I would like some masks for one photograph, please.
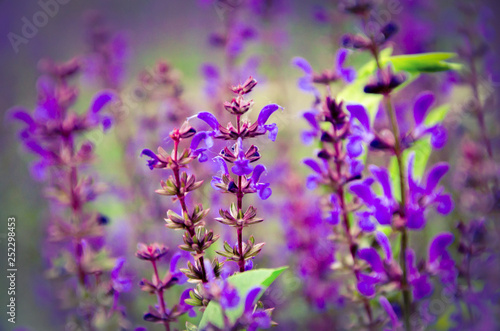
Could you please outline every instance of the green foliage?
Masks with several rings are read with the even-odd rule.
[[[384,66],[391,63],[396,71],[405,71],[411,73],[428,73],[452,70],[460,70],[462,65],[455,63],[451,63],[444,61],[456,56],[456,53],[423,53],[421,54],[403,55],[393,56],[386,58],[381,58],[381,62]]]
[[[243,313],[244,299],[251,289],[258,286],[262,288],[259,298],[263,294],[267,287],[271,285],[282,272],[289,267],[280,267],[282,268],[270,269],[266,268],[247,271],[248,272],[239,273],[228,278],[229,283],[236,287],[240,296],[240,304],[236,308],[226,311],[226,314],[230,321],[235,321]],[[222,328],[224,323],[221,307],[217,302],[212,301],[208,305],[203,315],[198,328],[200,329],[206,327],[210,323],[218,327]]]

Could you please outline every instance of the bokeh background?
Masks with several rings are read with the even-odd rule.
[[[0,5],[0,111],[2,118],[0,137],[0,244],[2,255],[0,259],[0,306],[5,307],[7,297],[5,291],[5,266],[6,220],[10,215],[17,218],[17,258],[18,262],[17,297],[17,328],[29,330],[63,330],[64,320],[51,284],[43,276],[46,265],[43,248],[49,209],[42,192],[43,184],[31,179],[29,169],[30,156],[26,154],[17,139],[18,126],[6,118],[7,110],[18,104],[32,109],[36,101],[35,83],[39,74],[36,66],[43,57],[61,61],[89,52],[88,35],[89,27],[85,20],[90,11],[99,11],[112,33],[120,34],[126,46],[123,57],[123,91],[133,91],[140,73],[145,69],[152,70],[158,60],[166,60],[177,71],[184,87],[184,98],[193,114],[199,111],[212,111],[213,104],[205,92],[206,80],[201,69],[207,62],[224,66],[224,54],[209,45],[210,34],[224,30],[224,21],[216,6],[193,0],[179,1],[70,0],[25,44],[21,44],[17,53],[7,37],[10,32],[21,34],[24,17],[30,17],[42,9],[37,1],[2,0]],[[298,181],[305,178],[307,172],[301,165],[301,159],[311,155],[311,149],[300,142],[300,131],[307,126],[299,114],[311,105],[311,98],[297,91],[296,82],[301,73],[289,64],[294,56],[306,57],[315,69],[330,68],[342,33],[355,30],[353,19],[335,15],[334,24],[322,22],[316,13],[319,5],[334,8],[335,4],[325,1],[282,1],[264,18],[252,12],[242,15],[242,22],[256,27],[257,35],[245,47],[236,65],[241,66],[251,57],[258,57],[260,65],[254,75],[261,82],[253,95],[257,109],[266,103],[275,102],[283,106],[285,110],[276,118],[280,131],[276,145],[260,140],[266,163],[276,164],[271,177],[278,178],[290,170],[280,170],[281,166],[292,169]],[[402,24],[400,42],[394,52],[455,51],[461,40],[458,28],[469,23],[458,10],[455,1],[424,2],[425,7],[414,7],[419,1],[401,0],[402,14],[390,19]],[[96,208],[110,218],[109,236],[130,261],[128,269],[140,268],[144,265],[134,261],[133,254],[137,237],[130,233],[133,224],[142,224],[141,240],[155,239],[175,248],[180,238],[166,233],[160,211],[158,218],[138,219],[138,214],[125,206],[121,197],[113,191],[98,202]],[[128,183],[127,166],[123,161],[123,149],[115,133],[100,137],[97,152],[100,157],[94,168],[100,179],[115,188]],[[271,204],[269,208],[271,217],[264,223],[255,227],[255,236],[267,243],[264,255],[257,266],[281,266],[289,263],[287,254],[279,254],[286,242],[281,217],[284,213]],[[458,143],[467,127],[473,127],[473,121],[460,115],[468,92],[458,87],[442,99],[451,103],[451,113],[457,116],[449,121],[452,135],[448,147],[432,156],[431,160],[446,159],[457,163]],[[304,302],[291,300],[285,287],[277,304],[277,320],[281,323],[291,320],[299,320],[312,313]],[[141,319],[142,311],[153,299],[135,289],[125,296],[132,326],[146,325]],[[77,106],[84,110],[92,95],[103,87],[91,77],[83,76],[78,82],[81,89],[81,98]],[[439,224],[431,224],[428,233],[433,234],[439,229],[448,229],[458,216],[454,214]],[[146,105],[134,104],[129,108],[132,113],[154,111],[158,104]],[[491,29],[496,30],[494,24],[500,3],[494,0],[484,3],[492,11]],[[283,201],[290,198],[290,193],[274,187],[275,193],[270,200]],[[138,174],[150,180],[151,190],[157,186],[157,178],[144,170]],[[447,77],[443,74],[431,80],[430,86],[439,89]],[[142,147],[156,148],[152,141],[146,146],[139,146],[126,152],[137,158]],[[367,59],[364,55],[355,55],[350,62],[357,67]],[[2,312],[0,330],[13,330]],[[498,35],[491,40],[490,45],[494,52],[499,46]],[[494,94],[499,84],[492,84]],[[164,123],[167,133],[170,124]]]

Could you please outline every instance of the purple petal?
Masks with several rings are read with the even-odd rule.
[[[245,159],[243,160],[235,160],[234,165],[231,169],[233,173],[239,176],[245,176],[250,174],[253,170],[252,166],[249,165],[249,160]]]
[[[264,124],[264,129],[269,132],[268,137],[270,140],[274,142],[276,139],[278,132],[278,128],[276,124],[274,122],[273,124],[265,125]]]
[[[451,196],[448,194],[444,194],[435,198],[433,202],[438,203],[437,210],[440,214],[446,215],[450,213],[453,209],[454,207],[454,203]]]
[[[439,149],[445,146],[448,138],[447,131],[442,125],[436,125],[436,126],[432,128],[431,135],[431,144],[434,148]]]
[[[351,136],[348,141],[346,145],[346,149],[349,156],[349,157],[354,158],[359,157],[363,152],[362,138],[358,136]]]
[[[341,75],[345,82],[350,83],[354,82],[356,78],[356,71],[354,70],[355,69],[350,67],[348,68],[342,68],[339,72],[340,76]]]
[[[375,295],[375,286],[374,286],[378,281],[377,279],[368,275],[362,274],[360,274],[357,286],[358,290],[362,295],[367,297],[371,297]]]
[[[427,111],[429,110],[435,99],[433,94],[429,92],[424,92],[417,96],[417,100],[415,102],[413,112],[415,122],[416,126],[420,126],[424,121]]]
[[[205,79],[210,80],[218,80],[220,77],[219,69],[213,64],[209,63],[206,63],[201,66],[201,72]]]
[[[421,275],[412,281],[411,284],[413,288],[413,296],[415,300],[420,300],[425,297],[431,294],[432,290],[432,285],[429,281],[429,279],[428,275]]]
[[[260,126],[266,125],[265,124],[271,115],[272,114],[281,107],[279,105],[275,104],[270,104],[265,106],[261,109],[257,121]]]
[[[228,168],[226,163],[224,159],[222,157],[218,156],[214,158],[214,161],[219,163],[220,168],[223,174],[229,174]]]
[[[434,191],[442,177],[447,173],[449,169],[449,165],[448,164],[444,162],[440,162],[435,165],[434,166],[429,172],[427,177],[426,194],[430,194]]]
[[[346,108],[350,113],[351,115],[351,119],[357,119],[365,129],[366,131],[370,131],[370,122],[368,114],[365,108],[361,105],[347,105]]]
[[[214,115],[208,112],[201,112],[196,115],[196,117],[199,119],[207,123],[212,129],[216,130],[220,127],[219,123]]]
[[[375,231],[376,227],[376,226],[375,222],[371,219],[371,213],[367,211],[362,211],[364,212],[359,212],[355,214],[358,216],[358,224],[361,229],[362,230],[366,232],[371,232]]]
[[[143,149],[140,155],[140,156],[145,155],[151,158],[152,159],[148,161],[148,165],[151,170],[153,170],[155,166],[159,161],[159,160],[156,154],[152,151],[148,149]]]
[[[267,171],[264,165],[260,164],[256,166],[255,165],[252,176],[252,182],[256,185],[259,181],[262,174]]]
[[[378,198],[376,200],[375,198],[373,205],[375,208],[375,215],[374,215],[378,222],[382,225],[390,225],[392,220],[393,212],[393,211],[390,206],[388,206],[384,204],[382,199]]]
[[[303,161],[304,164],[308,166],[314,171],[319,174],[322,174],[322,172],[321,168],[317,162],[313,159],[308,158]]]
[[[388,300],[384,296],[380,296],[379,298],[379,302],[386,312],[390,319],[392,324],[392,329],[397,331],[398,327],[399,329],[400,323],[396,314],[392,306]]]
[[[373,194],[370,187],[367,184],[363,183],[357,183],[359,184],[354,184],[350,186],[350,190],[355,194],[368,205],[372,207],[374,200]]]
[[[108,91],[105,91],[98,93],[94,98],[92,102],[91,110],[93,114],[95,114],[101,111],[108,103],[114,99],[114,94]]]
[[[104,116],[101,121],[102,127],[103,125],[103,130],[104,132],[108,131],[111,127],[113,123],[113,118],[109,116]]]
[[[262,183],[258,184],[258,194],[259,196],[262,200],[266,200],[272,195],[272,191],[270,187],[269,188],[270,184],[268,183]]]
[[[432,264],[440,257],[444,255],[446,252],[446,248],[453,242],[454,238],[453,234],[451,233],[445,232],[436,236],[432,241],[429,247],[429,263]]]
[[[325,220],[326,222],[332,225],[337,225],[340,221],[340,217],[341,209],[339,203],[338,197],[334,194],[332,194],[330,200],[332,205],[332,209],[329,214],[327,218]]]
[[[191,149],[196,150],[201,142],[204,141],[207,147],[210,148],[213,146],[213,141],[211,137],[208,132],[204,131],[200,131],[194,135],[191,141],[190,148]]]
[[[261,292],[261,288],[259,287],[253,287],[248,293],[246,297],[245,302],[244,311],[248,313],[248,312],[252,312],[255,304],[258,298],[258,297]]]
[[[392,252],[389,240],[385,234],[383,232],[377,231],[375,235],[375,237],[379,245],[380,245],[384,252],[386,257],[386,260],[392,260]]]
[[[370,164],[369,168],[373,175],[376,177],[383,189],[384,194],[388,200],[392,201],[393,197],[391,188],[391,184],[389,176],[388,170],[384,168],[380,168],[376,166]]]
[[[314,112],[310,111],[308,112],[304,112],[303,117],[306,119],[313,129],[318,130],[319,130],[319,125],[317,120],[316,117],[317,114]]]
[[[306,76],[304,77],[300,77],[298,80],[297,84],[299,88],[300,89],[305,92],[307,93],[311,93],[315,94],[315,95],[319,93],[317,89],[315,87],[311,78],[312,77]]]
[[[170,261],[170,264],[169,269],[171,273],[175,273],[177,269],[177,264],[182,256],[182,254],[181,253],[177,253],[173,255]]]
[[[21,108],[17,108],[10,111],[9,112],[11,118],[19,120],[25,122],[29,127],[33,127],[35,126],[35,122],[31,116],[25,109]]]
[[[221,297],[220,300],[220,305],[225,309],[232,308],[236,307],[239,303],[240,302],[240,298],[237,290],[236,287],[230,286],[229,283],[226,283],[222,291]]]
[[[336,68],[342,68],[344,64],[346,59],[347,59],[348,51],[347,49],[342,48],[337,51],[336,62]]]
[[[418,207],[411,207],[407,209],[407,227],[410,229],[417,230],[422,229],[425,224],[425,220],[424,211],[423,209],[417,206]]]
[[[308,62],[308,61],[301,57],[296,57],[292,59],[292,64],[299,68],[300,69],[307,75],[311,75],[313,74],[313,70],[311,66]]]
[[[358,257],[361,259],[366,261],[371,267],[374,272],[379,273],[384,273],[384,267],[381,259],[379,254],[378,253],[374,248],[370,247],[368,248],[364,248],[359,250],[358,253]]]

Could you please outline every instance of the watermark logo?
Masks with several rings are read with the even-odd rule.
[[[37,5],[42,9],[35,12],[31,17],[23,16],[21,20],[23,24],[20,33],[10,32],[6,35],[15,53],[19,53],[20,47],[21,45],[26,44],[32,39],[36,37],[40,29],[46,26],[49,22],[51,18],[55,17],[58,13],[61,5],[65,5],[72,0],[40,0]]]

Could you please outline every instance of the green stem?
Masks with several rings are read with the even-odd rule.
[[[394,108],[392,104],[390,95],[385,95],[384,97],[386,104],[386,110],[390,119],[395,142],[394,150],[396,155],[399,173],[401,197],[399,212],[401,219],[406,220],[406,208],[407,202],[406,191],[406,178],[400,139],[400,132]],[[401,283],[403,298],[403,308],[405,329],[409,331],[411,330],[410,320],[411,308],[411,296],[407,274],[406,253],[408,246],[408,235],[406,227],[406,221],[400,230],[401,234],[400,264],[402,269],[403,275]]]

